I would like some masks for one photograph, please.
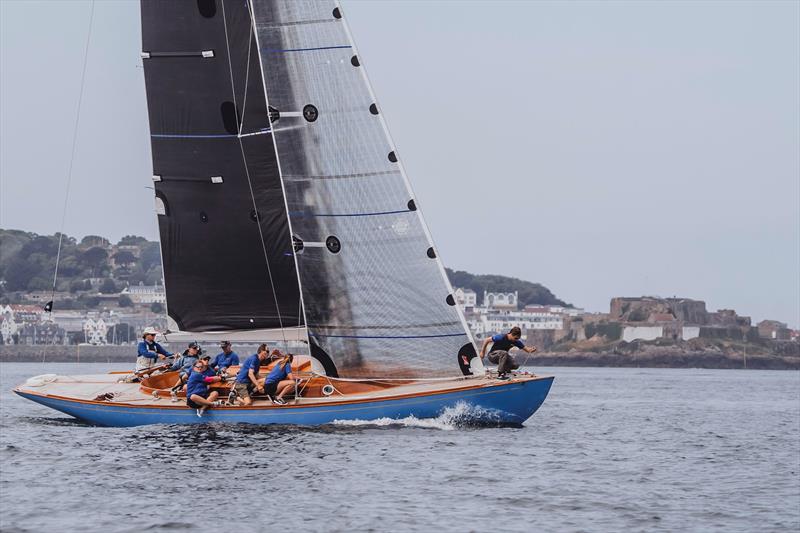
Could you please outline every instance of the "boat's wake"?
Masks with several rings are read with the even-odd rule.
[[[521,424],[511,424],[506,421],[506,417],[497,411],[471,405],[465,402],[459,402],[452,407],[445,408],[441,414],[434,418],[418,418],[412,415],[404,418],[393,418],[385,417],[368,420],[357,419],[353,420],[334,420],[332,425],[352,427],[378,427],[385,428],[412,427],[432,429],[447,430],[482,427],[519,427]]]

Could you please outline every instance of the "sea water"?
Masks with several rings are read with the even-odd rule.
[[[0,364],[0,531],[90,531],[316,531],[797,531],[800,527],[800,372],[788,371],[567,368],[534,369],[557,376],[548,400],[522,428],[480,428],[469,425],[468,406],[459,406],[432,420],[405,419],[343,422],[317,428],[219,425],[106,428],[88,426],[12,394],[9,389],[32,375],[47,373],[91,373],[119,369],[119,364]]]

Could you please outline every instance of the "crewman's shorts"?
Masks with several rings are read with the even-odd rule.
[[[270,383],[265,383],[264,390],[265,388],[265,394],[269,396],[274,398],[276,396],[277,390],[278,382],[274,382]]]
[[[243,399],[251,398],[252,390],[252,384],[246,383],[236,383],[234,386],[234,390],[237,395]]]

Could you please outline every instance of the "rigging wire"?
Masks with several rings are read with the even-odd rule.
[[[241,120],[242,124],[239,125],[239,135],[237,138],[242,156],[246,176],[259,234],[260,241],[266,264],[268,278],[272,292],[284,345],[288,345],[283,325],[282,317],[270,265],[269,257],[264,240],[264,237],[250,174],[241,136],[241,131],[243,120]],[[232,66],[225,8],[225,2],[221,2],[222,7],[223,21],[226,42],[227,56],[229,67],[231,86],[235,108],[237,108],[236,91]],[[255,29],[252,20],[250,16],[250,33],[252,39],[252,33]],[[249,59],[250,47],[248,47],[248,62],[247,66],[249,74]],[[244,86],[245,101],[246,101],[247,85]],[[242,113],[244,116],[244,109]]]
[[[95,5],[95,0],[91,0],[86,42],[84,48],[83,62],[80,81],[79,94],[72,136],[72,143],[66,183],[64,202],[62,212],[54,271],[53,282],[50,301],[44,307],[44,311],[50,313],[51,318],[54,305],[61,251],[63,246],[64,230],[75,157],[77,146],[77,138],[81,112],[88,58],[89,47],[91,38]],[[57,339],[57,329],[53,328],[51,345],[55,346]],[[47,350],[42,350],[42,364],[45,363]]]
[[[59,235],[52,290],[51,295],[51,300],[48,312],[52,312],[52,305],[56,288],[60,258],[63,240],[67,208],[73,172],[73,168],[76,151],[78,130],[83,97],[88,59],[88,54],[92,30],[92,25],[95,6],[95,0],[91,0],[87,36],[85,44],[82,71],[81,76],[78,102],[72,138],[72,145],[70,158],[68,167],[66,188]]]

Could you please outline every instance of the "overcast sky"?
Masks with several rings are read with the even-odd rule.
[[[800,2],[494,2],[349,1],[342,4],[357,46],[445,264],[454,269],[511,275],[545,284],[561,298],[592,311],[607,311],[611,296],[674,295],[706,300],[709,310],[732,308],[757,320],[772,318],[800,325]],[[0,158],[0,226],[49,234],[59,231],[89,12],[88,1],[0,1],[2,52]],[[70,235],[101,234],[115,240],[128,233],[157,238],[150,177],[151,168],[137,1],[97,1],[91,39],[85,92],[65,231]]]

